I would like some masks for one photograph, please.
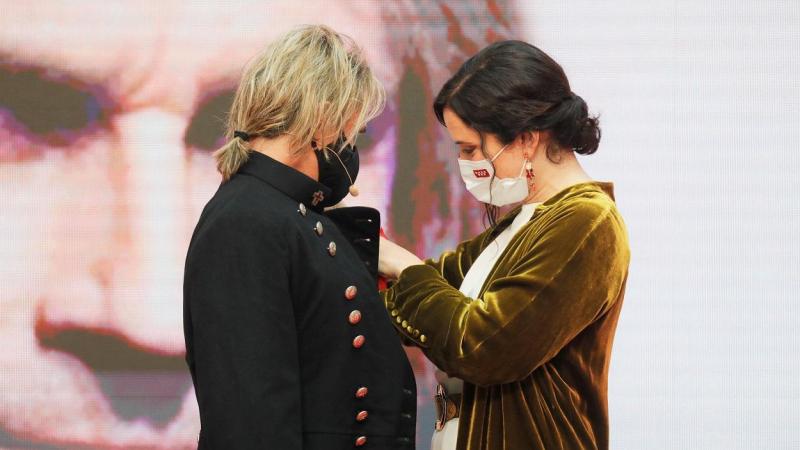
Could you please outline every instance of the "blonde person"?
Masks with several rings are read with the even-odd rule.
[[[348,449],[356,447],[394,449],[414,448],[416,395],[412,370],[377,292],[377,272],[379,215],[371,208],[341,208],[324,211],[353,191],[359,163],[355,137],[384,106],[384,91],[351,40],[323,26],[306,26],[283,35],[250,63],[243,75],[230,112],[228,142],[214,154],[224,181],[203,211],[193,235],[186,260],[184,286],[184,327],[187,355],[199,405],[201,425],[199,449]]]
[[[468,191],[486,205],[492,227],[433,260],[424,261],[388,240],[381,243],[380,271],[396,281],[383,297],[396,326],[405,340],[418,346],[439,369],[439,418],[433,440],[433,450],[608,449],[607,379],[612,342],[624,294],[630,257],[625,225],[615,205],[612,183],[592,181],[574,155],[595,153],[601,134],[583,99],[572,92],[563,69],[540,49],[518,40],[494,43],[470,58],[442,88],[434,103],[435,114],[457,145],[460,170]],[[496,207],[517,205],[511,212],[496,222]]]

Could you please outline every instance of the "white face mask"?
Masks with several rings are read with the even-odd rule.
[[[458,160],[461,176],[466,186],[467,190],[481,202],[499,206],[503,206],[522,201],[530,194],[527,179],[524,175],[525,165],[524,161],[518,177],[501,179],[496,177],[492,183],[494,169],[491,163],[509,146],[505,145],[491,160],[482,159],[478,161]]]

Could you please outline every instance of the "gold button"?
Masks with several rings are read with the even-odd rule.
[[[330,242],[328,246],[328,251],[330,255],[332,257],[336,255],[337,249],[335,242]]]
[[[403,317],[397,316],[396,319],[397,323],[401,323],[403,319],[401,318]]]
[[[355,446],[359,447],[365,445],[367,441],[367,437],[365,436],[359,436],[355,441]]]
[[[414,329],[412,334],[413,334],[414,337],[419,337],[420,333],[420,331],[416,329]]]
[[[413,327],[409,325],[409,326],[406,327],[406,330],[410,333],[414,332],[413,331]]]
[[[359,388],[358,388],[355,394],[355,397],[360,399],[366,397],[368,393],[368,388],[366,387],[361,387]]]
[[[366,420],[368,416],[368,411],[364,410],[362,410],[357,414],[356,419],[358,422],[362,422]]]
[[[427,338],[424,334],[419,337],[419,338],[422,343],[425,343],[427,340]]]
[[[390,313],[392,317],[395,317],[399,315],[399,310],[395,309],[393,309]]]
[[[346,289],[345,294],[345,298],[348,300],[352,300],[356,297],[357,293],[357,289],[356,286],[350,286]]]
[[[349,315],[348,319],[349,323],[353,325],[357,324],[361,321],[362,315],[360,311],[358,310],[353,310]]]
[[[353,340],[352,346],[357,349],[361,348],[364,345],[365,341],[365,337],[362,335],[357,335]]]
[[[324,231],[324,228],[321,222],[318,221],[315,226],[314,229],[316,233],[320,236],[322,236]]]
[[[402,327],[405,328],[408,326],[408,322],[405,320],[403,320],[401,324]]]

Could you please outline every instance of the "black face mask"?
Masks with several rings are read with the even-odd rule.
[[[331,195],[327,196],[320,204],[325,208],[337,204],[345,198],[350,191],[350,187],[354,184],[359,171],[359,158],[357,147],[353,145],[345,145],[346,140],[343,135],[334,143],[323,149],[315,149],[319,168],[319,182],[331,189]]]

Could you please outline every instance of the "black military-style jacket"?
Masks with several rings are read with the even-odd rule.
[[[360,207],[335,209],[324,212],[318,203],[331,192],[322,184],[254,150],[247,162],[231,179],[222,184],[202,212],[187,253],[184,282],[184,325],[186,356],[196,392],[201,422],[199,448],[228,450],[267,449],[414,449],[416,415],[416,390],[412,369],[377,291],[379,215],[375,209]]]

